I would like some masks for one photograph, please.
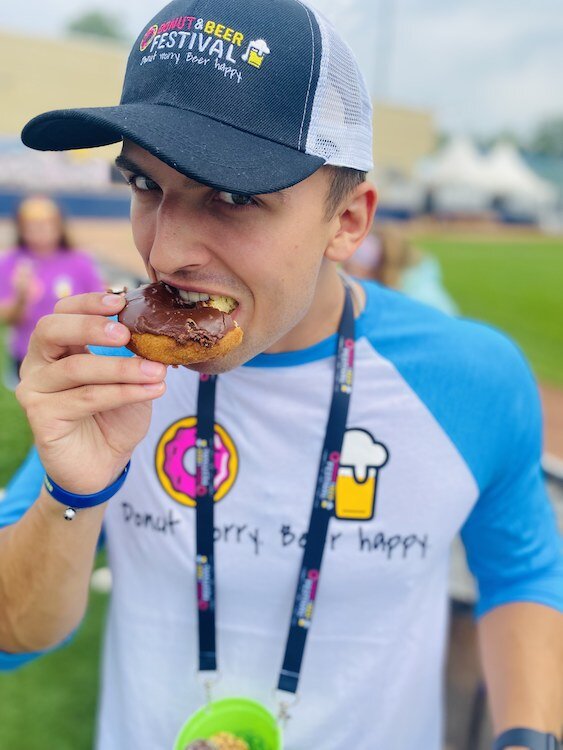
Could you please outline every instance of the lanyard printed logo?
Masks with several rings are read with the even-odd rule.
[[[296,615],[297,625],[302,628],[309,628],[312,620],[313,610],[314,603],[316,596],[320,574],[319,570],[311,569],[307,573],[304,581],[299,590],[299,600],[296,606]]]
[[[198,609],[203,612],[209,609],[212,597],[212,592],[211,569],[207,555],[197,555],[196,560],[196,570],[197,592]]]

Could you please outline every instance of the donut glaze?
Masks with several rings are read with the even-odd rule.
[[[212,347],[236,326],[231,316],[212,307],[196,303],[188,303],[183,300],[175,289],[161,282],[145,285],[125,294],[127,304],[117,318],[134,334],[147,334],[168,336],[180,345],[193,342],[205,347]]]
[[[127,304],[117,318],[132,332],[127,348],[140,357],[174,366],[188,366],[224,356],[242,343],[243,331],[230,315],[212,306],[212,301],[192,303],[183,300],[178,290],[162,282],[143,286],[125,295]]]

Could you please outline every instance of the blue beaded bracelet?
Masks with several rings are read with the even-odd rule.
[[[67,507],[64,516],[65,520],[73,520],[77,510],[84,509],[97,506],[107,501],[117,493],[124,483],[130,468],[130,460],[120,475],[114,482],[103,490],[99,492],[87,495],[80,495],[69,492],[65,490],[57,484],[47,475],[45,475],[44,485],[51,497]]]
[[[517,727],[508,730],[502,733],[496,740],[492,750],[501,750],[508,747],[514,746],[526,748],[529,750],[560,750],[560,745],[557,739],[554,735],[533,730],[521,727]]]

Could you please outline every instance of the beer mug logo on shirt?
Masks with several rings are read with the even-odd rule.
[[[379,471],[387,463],[389,456],[388,449],[381,443],[377,442],[369,432],[361,429],[352,429],[345,432],[336,487],[335,510],[335,517],[342,520],[366,521],[373,519],[375,512],[375,505]]]
[[[260,69],[266,56],[270,54],[270,50],[267,44],[264,40],[260,39],[258,40],[254,40],[250,42],[246,51],[242,56],[242,60],[254,67]]]

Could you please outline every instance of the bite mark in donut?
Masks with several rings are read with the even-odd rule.
[[[117,318],[131,331],[131,339],[127,347],[136,354],[145,358],[171,365],[187,365],[199,363],[225,355],[241,343],[243,336],[242,330],[230,314],[237,306],[236,301],[229,297],[209,296],[177,289],[162,282],[145,285],[124,294],[127,304]]]

